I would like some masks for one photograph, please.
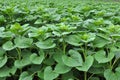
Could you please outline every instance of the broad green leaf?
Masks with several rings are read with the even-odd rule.
[[[58,63],[62,63],[61,64],[63,63],[62,59],[63,51],[59,51],[55,52],[53,56],[54,60]]]
[[[0,23],[1,23],[5,21],[5,17],[2,15],[0,15]]]
[[[46,59],[42,62],[46,65],[49,65],[50,66],[55,64],[55,62],[53,58],[54,57],[50,57]]]
[[[0,68],[4,66],[7,62],[7,58],[8,59],[6,55],[2,57],[0,57]]]
[[[37,19],[39,20],[36,20],[34,24],[42,24],[43,23],[41,19]]]
[[[4,55],[5,54],[5,50],[0,47],[0,57]]]
[[[74,50],[69,50],[68,55],[69,55],[71,56],[63,55],[62,57],[63,63],[68,66],[71,67],[73,67],[82,66],[83,62],[82,58],[79,52],[78,52]]]
[[[31,46],[32,45],[33,39],[22,37],[19,37],[15,38],[14,42],[16,47],[21,48],[27,48]]]
[[[15,47],[11,41],[8,41],[2,45],[3,49],[8,50],[8,51],[14,49]]]
[[[65,41],[69,44],[76,46],[79,46],[83,44],[79,42],[81,41],[81,40],[79,35],[75,34],[77,35],[70,35],[65,37]]]
[[[44,58],[44,53],[39,53],[39,57],[37,54],[33,53],[30,57],[30,61],[35,64],[41,64],[43,60],[45,57]]]
[[[114,70],[116,71],[114,72],[110,69],[105,70],[104,75],[104,76],[106,79],[107,80],[120,80],[120,67],[118,67]]]
[[[62,76],[61,80],[74,80],[75,78],[73,71],[69,71],[71,72],[65,73],[64,75],[60,75]]]
[[[104,66],[102,67],[91,67],[88,71],[89,73],[98,74],[103,74],[104,72]]]
[[[44,41],[40,41],[34,44],[36,45],[36,46],[42,49],[47,49],[54,48],[56,46],[55,42],[54,44],[52,39],[48,39]]]
[[[93,46],[96,47],[101,48],[105,46],[105,45],[109,43],[109,40],[101,37],[97,36],[95,40],[93,42]]]
[[[22,68],[30,64],[31,62],[26,59],[21,59],[23,60],[15,60],[14,65],[14,66],[18,68]]]
[[[53,68],[49,66],[45,68],[44,73],[44,80],[53,80],[59,76],[60,75],[52,70],[52,69]]]
[[[102,51],[98,51],[95,55],[95,59],[99,62],[97,63],[105,63],[111,61],[114,57],[114,53],[111,52],[107,54],[106,55],[105,51],[101,50]]]
[[[61,74],[62,74],[69,72],[71,69],[71,67],[69,67],[64,64],[58,63],[55,67],[55,68],[54,72]]]
[[[37,71],[37,73],[38,77],[42,80],[44,80],[44,72],[40,71]]]
[[[22,68],[26,66],[31,64],[30,57],[30,56],[32,53],[28,51],[23,51],[21,52],[22,58],[22,59],[15,60],[14,65],[14,66],[18,68]]]
[[[84,63],[83,62],[83,66],[75,67],[80,71],[88,71],[91,66],[92,66],[94,59],[92,56],[87,56]]]
[[[6,80],[6,77],[2,77],[4,78],[0,78],[0,80]]]
[[[9,68],[5,66],[5,67],[0,68],[0,77],[10,77],[12,73],[13,76],[14,75],[17,69],[15,67]]]
[[[28,72],[25,72],[21,73],[19,80],[33,80],[33,79],[32,75],[29,75]]]
[[[2,32],[0,33],[0,37],[5,38],[10,38],[15,36],[15,34],[14,34],[10,31],[6,31],[8,32]]]

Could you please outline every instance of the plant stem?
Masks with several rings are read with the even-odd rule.
[[[66,51],[66,45],[64,41],[63,43],[63,52],[65,55]]]
[[[87,74],[88,73],[84,72],[84,80],[87,80]]]
[[[117,60],[116,58],[111,66],[111,68],[112,70],[115,64],[119,59],[119,57]]]
[[[87,55],[86,53],[87,49],[87,43],[85,43],[84,51],[83,55],[84,53],[84,59],[86,59]],[[84,72],[84,80],[87,80],[87,72]]]
[[[21,57],[21,49],[17,48],[16,49],[18,54],[18,58],[20,61]]]

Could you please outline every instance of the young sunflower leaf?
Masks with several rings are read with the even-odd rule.
[[[28,72],[24,71],[26,72],[22,72],[20,76],[19,80],[33,80],[33,79],[32,75],[29,75]]]
[[[101,50],[102,51],[98,51],[95,55],[95,59],[99,62],[97,63],[105,63],[111,61],[114,57],[114,53],[110,52],[110,54],[109,52],[106,58],[106,54],[105,51]]]
[[[120,73],[120,67],[118,67],[114,70],[116,71],[114,72],[110,69],[105,70],[104,75],[104,76],[106,79],[107,80],[120,80],[120,75],[119,77]]]
[[[81,66],[75,67],[80,71],[88,71],[89,69],[92,65],[94,60],[93,56],[87,56],[84,63],[83,62],[83,66]]]
[[[8,59],[6,55],[1,57],[0,58],[0,68],[4,66],[7,62]]]
[[[48,39],[44,41],[40,41],[34,44],[41,49],[47,49],[54,48],[56,46],[55,42],[54,44],[52,39]]]
[[[44,73],[44,80],[53,80],[59,76],[60,75],[52,70],[52,69],[53,68],[49,66],[45,68]]]
[[[63,74],[69,72],[71,69],[71,67],[69,67],[64,64],[58,63],[55,67],[54,73],[55,72],[59,74]]]
[[[36,54],[35,53],[30,56],[30,61],[34,64],[41,64],[43,60],[45,57],[43,52],[38,54],[41,56],[39,56]]]
[[[8,50],[9,51],[15,48],[15,47],[11,41],[8,41],[2,45],[2,47],[4,50]]]
[[[64,64],[70,67],[73,67],[82,66],[83,62],[82,58],[80,54],[81,53],[76,52],[78,51],[73,50],[69,50],[68,55],[69,53],[70,57],[66,55],[63,55],[62,58]]]
[[[14,41],[16,47],[21,48],[27,48],[31,46],[33,41],[33,39],[29,38],[21,37],[17,37]]]

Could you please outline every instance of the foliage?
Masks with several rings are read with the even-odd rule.
[[[9,4],[0,2],[0,80],[55,80],[112,80],[120,80],[120,52],[120,14],[119,9],[120,11],[119,3],[93,3],[92,5],[88,2],[84,3],[64,4],[46,3],[42,2],[39,6],[39,0],[29,4],[23,2],[18,4],[18,2],[14,3],[12,2]]]

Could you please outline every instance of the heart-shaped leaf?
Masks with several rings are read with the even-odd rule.
[[[70,50],[68,51],[70,52],[67,54],[71,56],[64,55],[62,57],[63,63],[68,66],[71,67],[73,67],[82,66],[83,62],[82,58],[79,52],[78,52],[74,50]]]
[[[63,51],[60,50],[60,51],[55,52],[53,56],[54,59],[57,63],[61,63],[62,65],[63,61],[62,59]]]
[[[105,38],[101,36],[96,36],[95,40],[93,42],[93,46],[96,47],[101,48],[105,46],[107,44],[109,44],[110,40]]]
[[[19,80],[33,80],[33,79],[32,75],[29,75],[28,72],[25,72],[21,73]]]
[[[29,38],[22,37],[18,37],[16,38],[15,38],[14,42],[16,47],[21,48],[27,48],[31,46],[33,41],[33,39]]]
[[[10,74],[14,75],[17,69],[17,68],[14,67],[10,68],[9,68],[5,66],[5,67],[0,68],[0,77],[8,77],[12,75]]]
[[[114,53],[110,52],[110,54],[109,52],[107,56],[105,52],[106,51],[100,50],[102,51],[98,51],[95,55],[95,59],[99,62],[97,63],[105,63],[111,61],[114,57]]]
[[[52,69],[53,68],[49,66],[45,68],[44,73],[44,80],[53,80],[59,76],[60,75],[52,70]]]
[[[120,67],[118,67],[114,70],[116,71],[114,72],[110,69],[105,70],[104,75],[106,79],[107,80],[120,80],[120,75],[119,77],[120,73]]]
[[[4,48],[2,49],[9,50],[7,51],[14,49],[15,47],[11,41],[6,41],[8,42],[4,43],[2,47]]]
[[[0,57],[4,55],[5,54],[5,50],[1,48],[0,49]]]
[[[8,59],[6,55],[2,57],[0,57],[0,68],[4,66],[6,64],[7,60]]]
[[[40,41],[36,43],[35,43],[37,47],[41,48],[42,49],[47,49],[54,48],[56,46],[55,42],[54,44],[52,39],[48,39],[44,41]]]
[[[38,54],[41,56],[39,56],[36,54],[32,54],[30,57],[30,61],[35,64],[41,64],[43,60],[45,57],[44,58],[44,53],[42,52]]]
[[[69,67],[64,64],[58,63],[55,67],[55,68],[54,72],[61,74],[62,74],[69,72],[71,69],[71,67]]]
[[[87,56],[84,63],[83,62],[83,66],[77,67],[76,68],[81,71],[88,71],[89,69],[92,65],[94,60],[93,56]]]
[[[27,51],[23,51],[22,53],[21,51],[22,59],[16,60],[15,59],[14,66],[18,68],[22,68],[30,64],[31,64],[30,58],[30,54],[33,54],[31,52]]]
[[[65,41],[69,44],[76,46],[79,46],[83,44],[79,42],[81,41],[81,40],[79,35],[75,34],[77,35],[70,35],[66,37],[65,36]]]

